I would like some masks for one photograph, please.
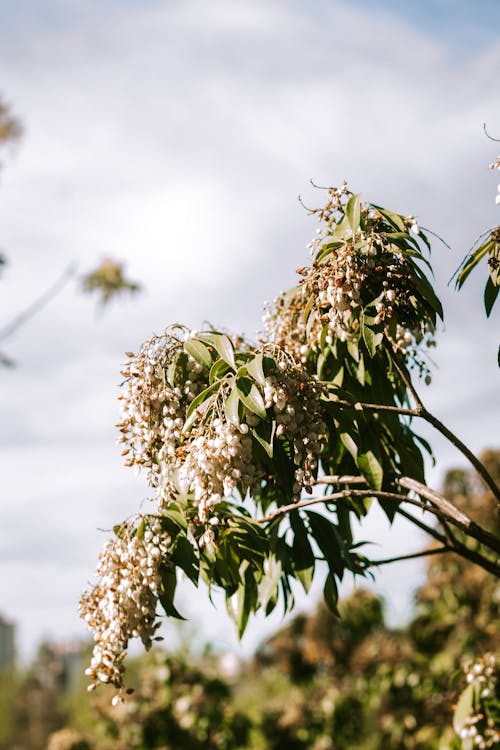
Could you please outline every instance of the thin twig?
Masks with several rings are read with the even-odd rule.
[[[470,462],[474,467],[485,483],[492,492],[499,504],[500,502],[500,489],[484,466],[474,454],[457,436],[435,417],[424,409],[421,417],[430,424],[449,440]]]
[[[340,399],[337,399],[326,402],[342,408],[348,408],[359,411],[390,412],[413,417],[418,417],[422,415],[419,410],[403,407],[381,404],[376,404],[361,402],[353,402],[355,403]]]
[[[342,499],[357,498],[375,497],[379,499],[393,500],[399,502],[407,502],[419,508],[433,512],[433,508],[426,503],[396,492],[377,491],[367,488],[368,489],[357,490],[345,489],[331,494],[316,498],[312,498],[298,501],[285,506],[278,507],[277,509],[265,516],[256,520],[257,523],[266,523],[290,512],[317,504],[335,502]]]
[[[458,528],[468,536],[475,539],[493,551],[500,555],[500,540],[494,535],[479,526],[462,511],[437,492],[409,477],[403,477],[396,480],[397,484],[416,493],[421,496],[429,500],[439,511],[436,515],[440,520],[443,515],[446,521]]]
[[[483,123],[483,129],[487,137],[491,140],[495,142],[500,142],[500,139],[495,138],[488,133],[486,123]]]
[[[15,317],[5,326],[0,331],[0,342],[13,334],[23,325],[48,304],[53,298],[59,294],[62,289],[76,273],[76,268],[74,264],[70,264],[67,268],[56,282],[22,312]]]
[[[366,480],[363,476],[357,475],[358,476],[350,475],[327,475],[316,479],[313,484],[316,485],[349,484],[366,484]]]
[[[444,436],[466,457],[476,470],[490,489],[497,500],[500,504],[500,489],[495,482],[485,467],[468,447],[450,430],[424,407],[423,403],[414,387],[408,374],[404,367],[398,361],[394,355],[392,360],[396,369],[403,381],[415,400],[417,416],[419,416],[430,424]]]
[[[452,249],[451,245],[446,242],[442,237],[433,231],[425,227],[420,227],[422,231],[426,234],[429,234],[433,236],[441,242],[450,250],[452,250]]]
[[[376,491],[369,488],[356,490],[346,489],[320,497],[301,500],[278,508],[260,519],[256,519],[256,523],[262,524],[270,522],[293,511],[309,507],[316,504],[324,504],[336,502],[344,499],[374,497],[381,500],[387,500],[410,504],[430,513],[440,521],[449,522],[474,539],[494,552],[500,554],[500,540],[476,524],[468,517],[438,493],[410,478],[404,477],[396,481],[398,484],[426,498],[430,503],[417,500],[406,495],[385,491]],[[429,527],[419,526],[446,545],[448,541],[443,535],[429,532]],[[454,550],[471,552],[466,547],[454,539]],[[491,570],[500,571],[500,567],[488,561]],[[412,516],[412,522],[420,525]],[[399,507],[398,512],[405,514]]]
[[[391,563],[419,558],[453,551],[453,547],[445,545],[445,546],[437,548],[432,548],[415,553],[389,558],[378,560],[368,560],[368,567],[379,566]]]
[[[500,577],[500,565],[494,562],[475,551],[469,549],[468,547],[455,539],[452,546],[454,553],[473,562],[497,577]],[[398,513],[412,523],[438,541],[444,546],[448,546],[447,539],[434,528],[429,526],[400,507]]]

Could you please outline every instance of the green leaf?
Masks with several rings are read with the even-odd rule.
[[[345,208],[345,213],[347,217],[353,235],[355,235],[358,230],[360,225],[361,211],[361,206],[360,195],[356,194],[351,196],[348,201]]]
[[[339,435],[341,441],[344,446],[354,459],[356,460],[358,452],[357,444],[353,438],[349,433],[345,432],[341,432]]]
[[[176,383],[175,382],[175,378],[177,367],[178,366],[181,352],[176,352],[172,358],[166,370],[166,379],[170,386],[174,387]]]
[[[383,480],[383,469],[381,464],[376,456],[370,449],[362,453],[358,452],[356,463],[366,480],[368,485],[373,489],[378,491],[381,489]]]
[[[375,356],[377,347],[382,343],[383,337],[383,333],[379,332],[375,333],[369,326],[363,323],[362,331],[363,335],[363,339],[368,352],[371,358]]]
[[[222,380],[226,376],[228,372],[231,372],[231,367],[225,361],[221,359],[217,359],[212,366],[210,370],[209,377],[209,384],[213,384],[214,382]]]
[[[459,735],[464,727],[467,719],[471,715],[473,710],[474,688],[474,684],[468,684],[460,696],[453,717],[453,727],[455,732]]]
[[[295,511],[290,514],[290,522],[294,535],[292,546],[292,557],[294,574],[302,585],[306,593],[309,591],[314,575],[315,565],[315,561],[313,552],[305,525],[299,513]]]
[[[267,415],[263,398],[259,390],[249,377],[241,377],[236,380],[236,385],[240,399],[247,408],[262,419],[266,419]]]
[[[323,244],[317,254],[315,259],[314,264],[321,264],[322,261],[335,250],[345,245],[345,241],[335,241],[333,242],[328,242]]]
[[[185,351],[199,364],[204,367],[210,369],[212,365],[212,357],[207,347],[200,341],[194,338],[192,338],[185,341],[184,346]]]
[[[327,518],[315,512],[310,511],[306,511],[311,529],[312,537],[322,552],[331,572],[339,578],[342,578],[344,570],[344,564],[338,542],[337,529],[333,523]]]
[[[183,427],[183,431],[187,432],[191,427],[195,421],[203,416],[213,402],[213,397],[215,393],[220,387],[220,381],[217,381],[205,389],[195,397],[189,406],[186,415],[186,421]]]
[[[198,585],[199,571],[199,566],[198,549],[194,547],[184,534],[179,534],[176,538],[169,556],[170,561],[176,566],[182,569],[188,578],[196,585]]]
[[[406,226],[402,216],[395,213],[389,210],[379,206],[375,204],[370,205],[383,216],[388,222],[391,225],[398,230],[402,232],[406,232]]]
[[[497,297],[500,290],[500,285],[495,286],[490,276],[489,276],[485,287],[484,294],[484,301],[487,318],[488,316],[489,318]]]
[[[264,386],[265,382],[265,377],[263,369],[263,357],[262,353],[258,353],[245,365],[247,372],[259,385]]]
[[[140,522],[137,528],[136,533],[137,538],[138,538],[141,542],[144,537],[144,536],[146,529],[146,522],[144,517],[142,517]]]
[[[352,339],[348,339],[347,344],[347,349],[351,357],[357,362],[359,361],[359,350],[358,343],[356,340]]]
[[[280,579],[282,574],[282,567],[281,562],[277,559],[275,555],[270,555],[264,562],[264,574],[259,585],[259,592],[258,596],[259,604],[266,613],[270,611],[269,607],[275,604],[278,596]]]
[[[331,572],[327,575],[324,587],[324,598],[325,602],[332,613],[339,616],[337,605],[338,599],[338,590],[336,582],[334,577]]]
[[[237,389],[234,385],[226,399],[224,406],[225,413],[227,421],[234,425],[234,426],[239,427],[240,422],[239,413],[239,405],[240,401]]]
[[[246,628],[250,614],[254,611],[258,603],[258,590],[253,573],[250,568],[246,567],[246,563],[243,561],[240,571],[242,579],[236,593],[226,598],[227,609],[230,616],[236,624],[237,629],[238,639],[242,637]]]
[[[307,324],[309,317],[315,301],[315,295],[311,295],[308,300],[305,306],[303,314],[303,320],[304,324]]]
[[[263,448],[269,458],[273,458],[273,447],[276,424],[275,420],[273,420],[271,425],[270,436],[263,436],[263,427],[269,426],[269,422],[262,422],[255,428],[251,428],[250,432],[252,435]]]
[[[443,320],[444,315],[442,305],[434,291],[433,287],[423,273],[418,270],[416,266],[413,266],[416,272],[412,278],[412,282],[420,293],[427,301],[440,318]]]
[[[336,240],[342,240],[350,238],[352,234],[352,230],[347,216],[344,216],[340,222],[336,225],[330,236]]]
[[[176,571],[170,567],[164,567],[161,571],[161,585],[159,591],[159,600],[167,616],[183,620],[185,619],[174,606],[174,599],[177,582]]]
[[[456,280],[456,288],[460,289],[472,271],[482,259],[487,254],[494,248],[495,242],[490,236],[489,239],[473,252],[469,254],[461,266],[461,270],[459,269]]]
[[[204,333],[199,334],[199,337],[210,344],[215,348],[219,355],[232,369],[236,370],[236,367],[234,355],[234,349],[232,344],[228,337],[222,334],[213,332],[213,333]]]
[[[187,530],[187,521],[183,514],[175,507],[169,506],[169,508],[162,511],[162,518],[167,529],[171,535],[178,533],[178,530]]]

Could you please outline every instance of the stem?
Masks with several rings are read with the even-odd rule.
[[[475,539],[500,555],[500,540],[494,535],[480,527],[465,514],[441,495],[435,491],[427,487],[416,480],[406,477],[395,480],[397,484],[416,493],[430,501],[439,510],[435,514],[439,519],[443,514],[447,521],[458,528],[468,536]]]
[[[500,578],[500,565],[490,560],[479,553],[469,549],[467,546],[454,539],[453,545],[447,543],[447,539],[435,529],[416,518],[401,508],[397,512],[409,521],[437,540],[444,546],[450,546],[454,553],[473,562],[487,571]]]
[[[72,263],[63,273],[58,280],[41,295],[22,312],[15,317],[5,326],[0,331],[0,342],[10,336],[42,309],[58,294],[66,284],[75,274],[76,268]]]
[[[500,489],[495,482],[485,467],[466,445],[442,423],[424,408],[421,417],[433,426],[451,442],[458,450],[462,452],[474,467],[485,483],[489,488],[500,504]]]
[[[339,399],[335,399],[327,403],[344,408],[349,408],[358,411],[390,412],[415,417],[422,416],[419,410],[409,408],[390,405],[366,403],[364,402],[359,402],[351,403],[351,402]]]
[[[423,550],[419,552],[395,557],[378,560],[369,560],[369,567],[376,566],[381,566],[383,565],[401,561],[414,559],[453,551],[453,548],[449,546],[442,546],[444,547],[434,548],[427,550]]]
[[[413,385],[407,369],[398,362],[397,358],[393,356],[392,361],[398,373],[412,395],[417,406],[418,415],[430,424],[452,443],[471,463],[487,485],[491,490],[496,499],[500,504],[500,489],[495,482],[485,467],[466,445],[438,419],[428,412]]]
[[[323,485],[342,484],[366,484],[366,480],[363,476],[343,475],[329,475],[318,478],[314,481],[314,485],[318,485],[325,484]]]
[[[266,523],[295,510],[311,506],[316,504],[334,502],[344,499],[355,497],[363,498],[368,497],[375,497],[381,499],[394,500],[400,503],[407,502],[420,508],[431,512],[435,511],[432,507],[423,502],[395,492],[376,491],[368,489],[356,490],[346,489],[327,495],[321,497],[302,500],[296,502],[285,506],[281,506],[266,516],[256,520],[256,523]]]
[[[370,497],[408,503],[431,513],[443,524],[447,521],[458,527],[469,536],[487,547],[492,551],[500,553],[500,540],[478,526],[448,501],[434,491],[409,478],[403,478],[397,483],[419,494],[434,503],[428,504],[394,492],[376,491],[367,488],[357,490],[345,489],[322,497],[303,500],[278,508],[264,517],[256,520],[258,524],[268,523],[288,513],[317,504],[335,502],[342,499]],[[485,569],[500,578],[500,565],[477,553],[455,539],[451,540],[412,516],[399,507],[398,512],[417,526],[459,555],[475,562]]]

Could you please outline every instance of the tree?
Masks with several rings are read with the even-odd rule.
[[[114,702],[122,700],[123,660],[130,637],[140,637],[148,649],[156,637],[158,602],[167,616],[180,617],[175,605],[177,574],[181,571],[193,582],[224,589],[229,612],[241,636],[253,611],[271,612],[281,600],[285,612],[294,607],[293,582],[298,580],[307,592],[320,561],[325,564],[324,598],[331,611],[337,612],[337,584],[347,572],[363,577],[395,558],[372,560],[353,537],[352,520],[363,521],[377,502],[391,521],[400,515],[428,533],[438,543],[424,554],[454,553],[498,578],[500,541],[488,528],[472,518],[453,501],[425,484],[424,453],[432,455],[432,448],[415,430],[419,419],[428,422],[467,456],[498,505],[500,488],[485,465],[425,407],[414,382],[431,378],[425,357],[444,312],[428,277],[430,242],[415,220],[364,201],[344,185],[326,190],[327,204],[310,212],[320,223],[311,247],[312,264],[299,269],[299,285],[279,296],[265,312],[265,333],[256,345],[216,330],[195,332],[176,324],[147,342],[125,363],[120,428],[125,465],[143,469],[153,494],[149,509],[118,525],[99,558],[97,586],[82,595],[81,611],[97,641],[88,673],[92,689],[99,683],[110,683],[119,689]],[[485,254],[497,258],[497,234],[485,253],[473,255],[465,269],[470,270]],[[490,282],[498,288],[497,266],[490,263]],[[421,556],[420,550],[397,559]]]
[[[82,692],[75,691],[67,705],[66,727],[50,737],[49,750],[68,750],[82,746],[98,750],[129,748],[243,748],[250,750],[451,750],[499,747],[500,686],[493,655],[500,645],[498,585],[493,576],[472,562],[449,553],[430,556],[425,580],[417,592],[409,623],[396,629],[385,624],[383,601],[375,594],[359,588],[339,603],[340,619],[321,602],[312,613],[298,615],[266,640],[247,663],[231,663],[208,649],[201,651],[199,641],[167,652],[159,648],[129,662],[129,678],[136,688],[124,705],[110,706],[109,691],[96,692],[89,702],[82,701]],[[452,470],[446,475],[443,492],[462,510],[472,512],[492,533],[500,530],[494,497],[482,485],[474,471]],[[493,477],[499,477],[500,453],[491,451],[481,457]],[[452,726],[453,705],[463,689],[455,714],[456,733]],[[469,700],[473,692],[478,693],[478,703]],[[485,654],[482,660],[474,660],[477,653]]]

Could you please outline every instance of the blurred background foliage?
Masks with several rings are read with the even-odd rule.
[[[385,624],[382,599],[360,588],[341,603],[339,620],[321,603],[312,614],[299,614],[264,643],[250,661],[241,664],[230,654],[215,654],[208,645],[201,653],[185,643],[173,653],[158,648],[129,662],[129,682],[136,690],[122,703],[114,707],[105,688],[87,697],[80,674],[91,646],[82,649],[75,664],[64,659],[55,645],[44,644],[30,667],[4,675],[0,683],[0,750],[116,750],[156,748],[164,750],[243,748],[253,750],[453,750],[466,747],[452,729],[453,709],[466,682],[462,666],[465,659],[476,659],[487,653],[498,654],[500,590],[492,575],[462,559],[445,555],[430,558],[425,581],[415,594],[414,609],[406,625],[392,629]],[[444,493],[494,532],[500,531],[498,513],[493,499],[473,473],[455,469],[446,474]],[[496,480],[500,477],[500,451],[489,451],[481,457]],[[498,717],[498,681],[495,694],[483,703],[488,716]]]

